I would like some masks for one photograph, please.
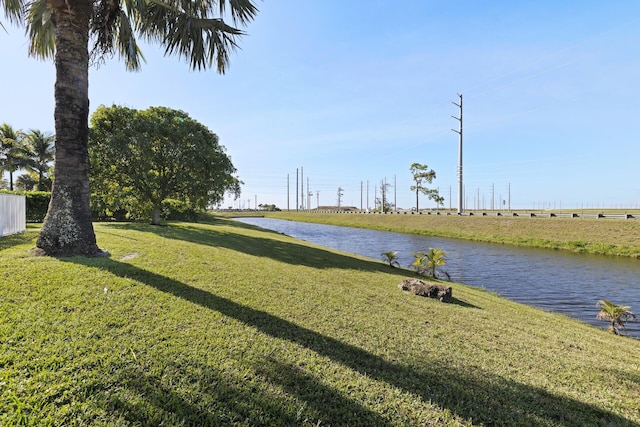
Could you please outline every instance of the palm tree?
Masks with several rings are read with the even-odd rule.
[[[21,175],[17,177],[15,185],[17,189],[25,191],[32,191],[37,184],[37,176],[33,172],[29,172],[31,173]]]
[[[602,310],[597,314],[596,318],[600,320],[610,321],[609,331],[617,335],[620,335],[620,328],[625,329],[625,323],[636,319],[635,314],[630,311],[630,306],[622,306],[614,304],[607,300],[599,300],[596,307]]]
[[[26,156],[24,167],[28,170],[33,172],[38,176],[37,185],[37,189],[40,191],[50,190],[51,180],[46,176],[50,168],[50,164],[54,159],[54,148],[55,136],[50,134],[46,134],[39,130],[31,129],[29,133],[24,137]]]
[[[23,166],[24,155],[23,144],[24,133],[20,130],[14,130],[12,126],[5,123],[0,126],[0,138],[2,157],[0,157],[0,171],[7,171],[9,174],[9,190],[14,191],[14,184],[13,175],[19,168]]]
[[[89,203],[88,152],[88,121],[89,105],[88,94],[89,40],[95,41],[91,53],[93,59],[100,60],[117,52],[125,60],[127,70],[138,70],[143,57],[136,40],[136,35],[161,44],[167,54],[175,54],[188,60],[192,69],[207,69],[215,65],[218,73],[224,73],[229,63],[229,54],[237,45],[237,38],[245,33],[241,30],[226,23],[222,17],[229,15],[234,24],[247,25],[258,12],[253,0],[207,0],[189,1],[167,0],[0,0],[0,4],[11,23],[26,26],[30,39],[29,54],[41,58],[54,58],[56,71],[54,120],[56,135],[54,173],[55,177],[49,209],[36,244],[47,255],[92,255],[101,253],[96,242]]]
[[[427,252],[419,251],[412,254],[416,260],[410,265],[415,269],[418,274],[425,274],[430,276],[436,278],[436,272],[437,268],[446,264],[446,252],[439,248],[429,248]]]
[[[398,251],[386,251],[388,252],[384,252],[380,255],[382,256],[384,261],[390,265],[388,266],[399,268],[400,266],[397,260],[397,257]]]
[[[429,248],[426,253],[427,265],[427,269],[431,276],[435,278],[436,276],[436,269],[446,264],[446,252],[439,248]]]
[[[425,252],[421,251],[417,251],[412,254],[412,255],[415,259],[413,263],[409,266],[414,268],[418,274],[425,274],[426,270],[425,262],[426,260],[426,256]]]

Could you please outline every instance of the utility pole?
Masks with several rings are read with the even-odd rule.
[[[491,210],[493,211],[495,209],[494,196],[494,192],[495,188],[494,187],[494,183],[492,183],[491,190],[492,190],[491,201]]]
[[[304,180],[303,167],[300,168],[301,172],[301,180],[300,178],[301,184],[301,194],[300,192],[301,198],[301,208],[304,213],[305,208],[305,204],[304,185]]]
[[[312,191],[310,191],[309,181],[309,177],[307,177],[307,210],[311,210],[312,198],[313,194]]]
[[[458,133],[459,137],[459,154],[458,177],[458,214],[462,214],[463,210],[463,142],[463,98],[462,94],[458,94],[460,100],[459,103],[451,102],[455,105],[460,108],[459,117],[451,116],[455,119],[459,121],[459,130],[452,129],[452,131]]]
[[[338,211],[340,211],[341,205],[341,200],[343,195],[343,191],[345,191],[340,187],[339,187],[337,192],[338,198]]]
[[[386,205],[387,201],[386,199],[387,193],[387,189],[386,176],[381,182],[381,202],[382,204],[381,209],[381,213],[385,213],[386,211]]]
[[[510,183],[508,183],[508,209],[510,213],[511,211],[511,194]]]
[[[367,180],[366,195],[366,203],[367,209],[368,211],[370,206],[369,203],[369,180]]]
[[[296,170],[296,210],[297,212],[299,209],[298,189],[299,187],[299,171],[297,167]]]
[[[375,210],[376,208],[377,210],[377,186],[374,186],[374,212]]]
[[[319,190],[318,190],[316,195],[317,197],[317,211],[319,211],[319,205],[320,207],[319,200]]]
[[[288,173],[287,176],[287,211],[291,210],[290,209],[290,199],[289,201],[290,193],[290,178]]]
[[[394,211],[398,212],[397,211],[397,177],[398,176],[394,175]]]
[[[361,181],[361,189],[360,206],[360,211],[362,211],[363,207],[363,181]]]

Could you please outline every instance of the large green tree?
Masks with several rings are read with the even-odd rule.
[[[5,123],[0,126],[0,173],[6,171],[9,175],[9,188],[12,192],[14,189],[14,183],[13,174],[24,165],[24,155],[23,142],[24,134],[21,130],[17,130]]]
[[[163,107],[152,107],[146,110],[136,110],[119,106],[106,107],[101,105],[91,117],[90,140],[89,147],[92,187],[104,204],[114,210],[120,208],[152,217],[152,224],[159,224],[162,202],[167,199],[177,199],[195,208],[204,208],[208,205],[220,202],[227,191],[233,191],[238,180],[234,175],[236,171],[217,136],[206,127],[191,118],[184,112]]]
[[[66,256],[99,254],[91,217],[88,166],[88,73],[91,41],[91,53],[96,60],[117,52],[124,60],[128,70],[137,70],[143,58],[136,37],[161,44],[167,54],[175,54],[188,60],[192,69],[206,69],[215,65],[218,72],[224,73],[228,65],[230,52],[236,47],[237,38],[244,33],[236,26],[248,24],[258,12],[253,0],[87,0],[0,0],[0,4],[10,22],[25,26],[30,40],[29,54],[42,58],[54,57],[56,71],[54,116],[56,140],[55,180],[49,209],[36,244],[45,254]],[[229,25],[223,20],[228,15],[234,25]]]

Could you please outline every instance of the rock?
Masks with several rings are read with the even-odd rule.
[[[451,302],[452,294],[452,288],[447,286],[431,283],[425,283],[424,281],[417,279],[404,279],[398,287],[403,290],[412,292],[416,295],[438,299],[439,301],[448,303]]]

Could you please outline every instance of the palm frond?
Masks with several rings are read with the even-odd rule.
[[[54,57],[55,52],[55,27],[52,18],[52,12],[45,0],[37,0],[30,3],[28,11],[28,30],[30,43],[29,46],[29,55],[42,59]]]
[[[246,25],[254,19],[258,11],[258,10],[254,3],[250,0],[219,0],[219,12],[223,17],[226,13],[227,3],[231,12],[233,22],[237,22],[243,25]]]
[[[118,21],[119,25],[118,38],[118,46],[120,55],[125,59],[125,63],[128,70],[136,70],[140,68],[140,60],[144,61],[145,59],[138,45],[135,37],[133,28],[128,16],[123,12],[121,11]]]
[[[22,0],[1,0],[0,5],[1,5],[5,15],[10,23],[17,25],[23,25],[25,20],[26,11],[25,10],[25,2]]]
[[[227,70],[230,52],[237,48],[237,37],[244,35],[243,31],[225,23],[223,17],[212,18],[213,13],[219,12],[224,14],[228,3],[232,19],[243,24],[254,17],[257,10],[251,0],[236,0],[232,2],[148,0],[147,4],[141,8],[136,2],[136,29],[151,41],[157,41],[165,46],[165,54],[175,54],[188,60],[192,69],[205,69],[216,64],[217,71],[222,74]]]

